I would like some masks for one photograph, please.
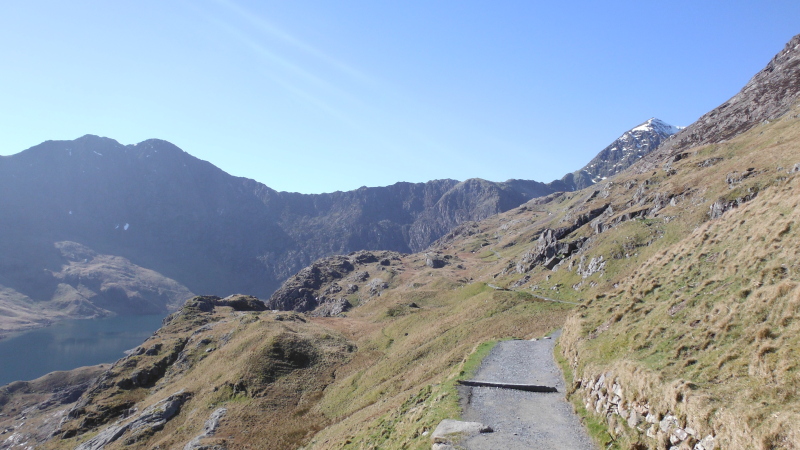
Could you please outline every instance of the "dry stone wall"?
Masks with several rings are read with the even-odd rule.
[[[711,434],[702,435],[689,419],[683,420],[670,411],[658,411],[645,399],[636,399],[627,397],[624,388],[610,371],[593,376],[588,376],[576,381],[573,396],[579,395],[588,413],[603,417],[608,426],[609,431],[613,436],[632,435],[643,436],[648,447],[673,450],[716,450],[718,446],[715,436]]]

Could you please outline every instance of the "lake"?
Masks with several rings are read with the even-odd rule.
[[[19,380],[32,380],[53,371],[74,369],[78,367],[103,363],[111,363],[124,356],[124,351],[138,346],[160,327],[164,316],[160,315],[130,316],[83,320],[71,320],[60,322],[50,327],[28,331],[0,340],[0,386]]]

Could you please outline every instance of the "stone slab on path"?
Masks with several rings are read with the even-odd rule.
[[[553,359],[554,338],[535,341],[501,341],[484,360],[476,375],[476,379],[509,384],[529,384],[555,387],[558,392],[542,393],[492,387],[461,387],[461,392],[467,396],[463,419],[482,423],[492,428],[495,432],[471,436],[460,444],[470,450],[572,449],[577,450],[596,448],[571,406],[565,399],[565,384],[560,370]]]
[[[478,422],[468,422],[450,419],[445,419],[436,428],[431,436],[431,438],[434,444],[449,444],[454,441],[460,441],[469,437],[485,433],[490,433],[493,431],[490,427]]]

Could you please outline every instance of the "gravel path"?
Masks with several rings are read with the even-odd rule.
[[[544,385],[557,387],[558,393],[538,393],[497,388],[475,387],[460,387],[462,397],[467,396],[463,420],[480,422],[493,428],[494,432],[475,436],[462,443],[470,450],[566,449],[596,449],[570,404],[565,401],[565,384],[562,375],[553,358],[554,338],[535,341],[504,341],[499,343],[484,360],[474,380]]]

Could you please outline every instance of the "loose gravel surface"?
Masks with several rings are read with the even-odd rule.
[[[557,393],[540,393],[498,388],[476,387],[461,387],[461,394],[467,398],[463,420],[480,422],[493,428],[494,432],[475,436],[462,443],[470,450],[572,449],[576,450],[596,448],[565,397],[565,381],[553,358],[555,339],[544,339],[536,341],[504,341],[499,343],[483,361],[474,379],[481,381],[487,381],[542,385],[556,387]]]

